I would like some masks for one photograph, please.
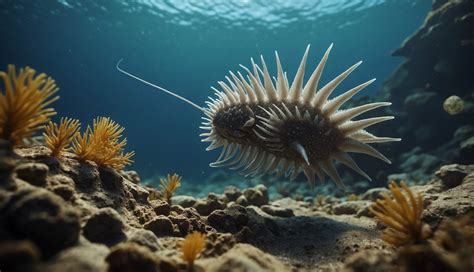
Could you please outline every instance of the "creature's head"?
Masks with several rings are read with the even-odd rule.
[[[221,110],[217,112],[213,121],[213,125],[217,133],[223,137],[231,141],[237,142],[241,142],[245,141],[252,132],[250,131],[255,123],[255,117],[254,113],[249,106],[238,105],[225,109]]]

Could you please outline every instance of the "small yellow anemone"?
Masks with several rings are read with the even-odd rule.
[[[411,242],[416,242],[427,238],[431,233],[428,225],[422,223],[423,202],[421,194],[414,195],[410,188],[403,182],[400,183],[401,188],[394,182],[390,182],[389,188],[393,196],[393,198],[386,194],[382,194],[382,199],[378,199],[374,205],[368,209],[373,214],[387,226],[384,232],[381,236],[381,239],[396,246],[399,246],[407,244]],[[401,189],[403,189],[406,195],[403,194]]]
[[[174,192],[177,188],[181,186],[181,179],[182,179],[179,175],[175,174],[172,175],[168,174],[166,179],[160,179],[160,188],[161,186],[163,196],[168,203],[171,204],[171,196],[172,198]]]
[[[188,263],[188,270],[191,271],[195,261],[204,248],[206,244],[206,235],[198,232],[194,232],[185,236],[185,240],[181,242],[180,247],[181,245],[181,251],[182,253],[181,258]]]
[[[99,165],[111,167],[120,171],[124,166],[129,165],[134,162],[130,159],[135,153],[132,151],[124,154],[123,150],[127,143],[127,139],[121,139],[124,128],[110,119],[105,117],[99,117],[93,121],[93,129],[89,125],[84,133],[77,136],[73,143],[73,152],[82,160],[90,160],[95,162]]]
[[[45,133],[43,133],[44,139],[46,145],[51,151],[51,156],[59,156],[60,152],[64,150],[74,141],[77,136],[80,125],[79,120],[68,118],[61,118],[59,125],[50,121],[45,129]]]
[[[0,71],[0,76],[3,80],[5,90],[0,90],[0,137],[9,141],[15,146],[22,144],[24,140],[30,137],[44,126],[50,119],[50,117],[56,114],[53,108],[48,108],[49,105],[59,99],[59,96],[53,96],[58,90],[54,80],[43,73],[35,77],[35,70],[28,67],[21,69],[17,75],[14,65],[9,65],[7,72]]]

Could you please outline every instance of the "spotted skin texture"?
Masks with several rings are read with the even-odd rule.
[[[329,124],[328,120],[319,112],[311,113],[311,108],[300,106],[303,110],[309,110],[311,117],[317,114],[323,118],[325,125],[319,125],[307,120],[301,120],[295,119],[291,120],[287,120],[279,126],[280,132],[278,136],[284,149],[281,151],[274,151],[266,147],[268,143],[257,136],[253,131],[258,125],[263,125],[260,119],[256,117],[255,124],[250,128],[243,128],[245,123],[251,118],[255,118],[255,116],[270,117],[259,107],[270,108],[273,103],[265,103],[260,106],[256,104],[248,105],[236,105],[219,111],[213,121],[213,124],[219,136],[230,141],[253,146],[257,146],[277,156],[296,161],[302,164],[305,163],[304,159],[292,148],[292,144],[297,142],[305,146],[310,161],[319,161],[329,159],[330,155],[336,151],[338,145],[343,138],[343,134]],[[299,105],[291,103],[287,103],[289,109]],[[231,131],[238,131],[243,133],[233,133]],[[281,107],[281,103],[274,104]]]

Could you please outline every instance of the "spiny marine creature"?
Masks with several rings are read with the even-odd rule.
[[[120,68],[121,59],[115,67],[122,73],[184,101],[203,112],[205,116],[201,128],[208,131],[199,135],[205,137],[202,141],[211,143],[207,151],[223,146],[217,161],[210,164],[211,168],[227,166],[246,176],[253,176],[276,173],[280,177],[283,173],[293,181],[302,171],[306,176],[310,184],[314,186],[316,174],[322,182],[327,174],[339,187],[345,188],[333,163],[334,159],[351,168],[369,180],[370,178],[347,153],[351,152],[367,154],[390,164],[390,160],[368,144],[385,142],[400,141],[400,138],[378,137],[366,131],[365,128],[383,121],[392,120],[394,116],[384,116],[353,121],[351,119],[373,109],[392,104],[388,102],[371,103],[344,110],[340,109],[342,105],[360,91],[372,83],[375,79],[363,83],[332,99],[328,99],[336,87],[363,62],[361,61],[355,64],[318,90],[318,84],[323,70],[333,45],[331,44],[305,85],[303,83],[306,62],[310,46],[308,45],[291,86],[283,69],[277,51],[276,55],[277,77],[272,80],[262,55],[260,68],[251,58],[252,71],[240,64],[247,74],[246,78],[239,72],[226,76],[227,82],[218,81],[222,91],[212,87],[217,97],[206,100],[207,108],[202,107],[170,91],[149,82]]]

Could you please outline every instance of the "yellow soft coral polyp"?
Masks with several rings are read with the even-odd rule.
[[[58,90],[54,80],[43,73],[35,76],[36,71],[29,67],[21,68],[17,74],[14,65],[9,65],[7,72],[0,71],[0,77],[3,81],[4,85],[4,90],[0,89],[0,137],[11,142],[14,147],[22,144],[24,140],[32,136],[46,124],[56,113],[53,108],[49,108],[49,105],[59,99],[59,96],[53,96]]]
[[[73,152],[82,160],[88,160],[93,161],[102,166],[107,166],[119,170],[132,163],[131,157],[135,154],[134,152],[122,153],[127,143],[127,139],[121,139],[124,128],[109,118],[105,117],[99,117],[93,121],[93,127],[88,126],[85,132],[81,135],[77,136],[73,143]]]

